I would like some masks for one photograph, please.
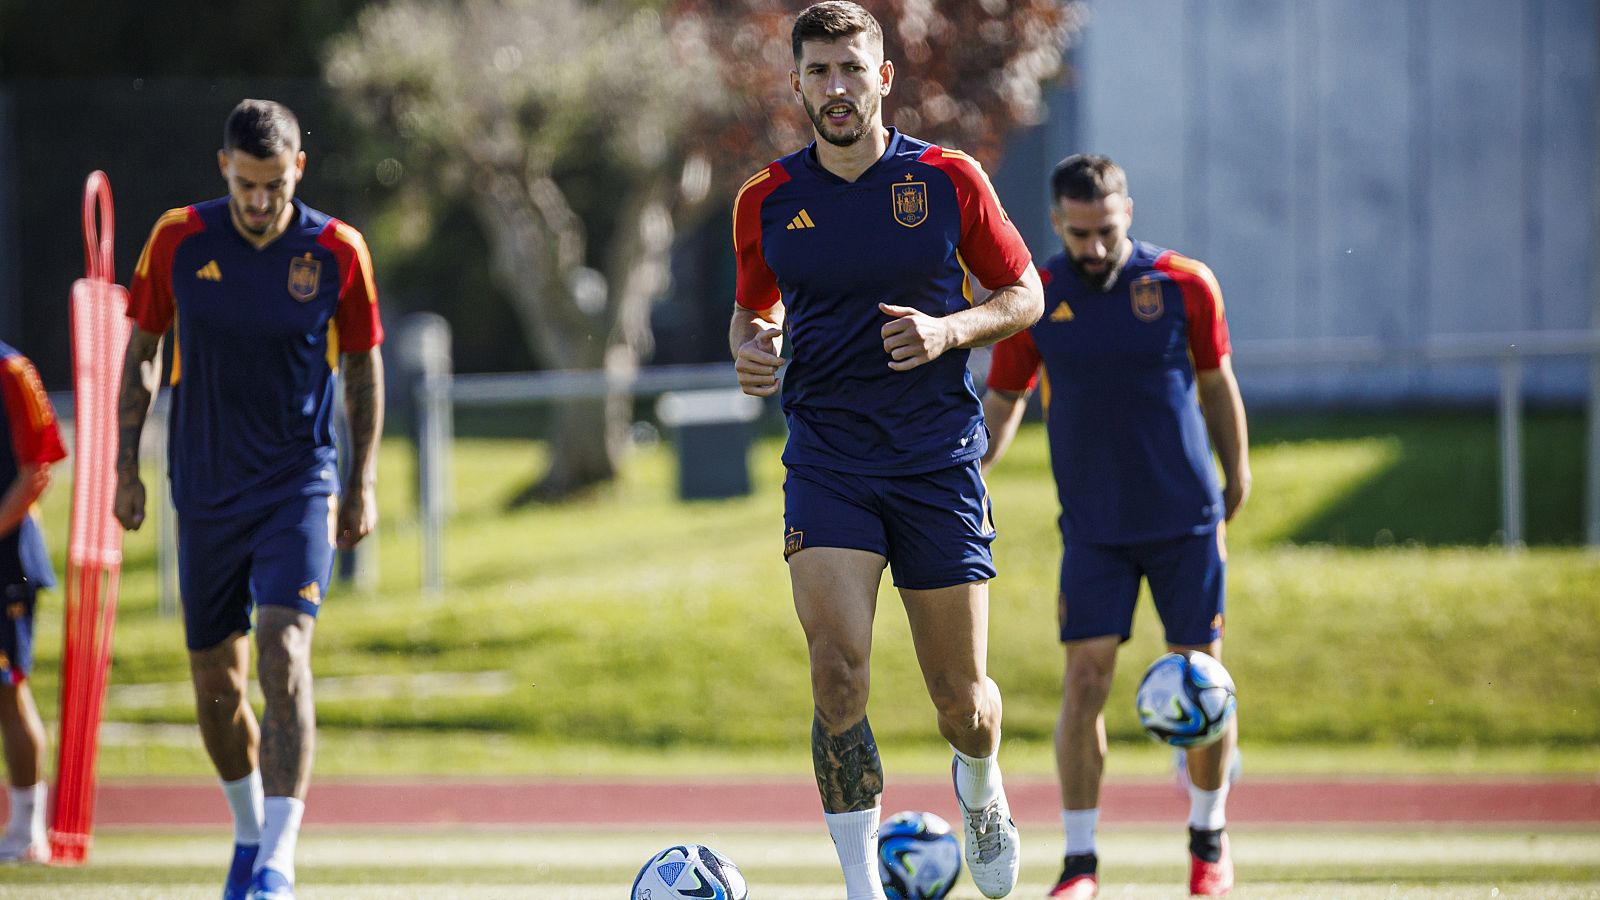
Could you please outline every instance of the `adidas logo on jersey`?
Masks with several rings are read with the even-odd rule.
[[[212,260],[195,272],[197,279],[220,282],[222,278],[219,265],[215,260]]]
[[[1049,316],[1049,320],[1055,322],[1065,322],[1074,320],[1075,315],[1068,304],[1062,300]]]
[[[815,224],[805,209],[801,209],[786,227],[786,230],[792,230],[814,228]]]

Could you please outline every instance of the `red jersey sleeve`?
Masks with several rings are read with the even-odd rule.
[[[129,286],[129,304],[127,314],[141,330],[154,334],[164,334],[172,324],[174,313],[174,297],[172,285],[172,266],[175,253],[184,238],[204,230],[204,223],[192,206],[167,211],[158,219],[141,253]]]
[[[987,385],[990,389],[1021,393],[1031,390],[1037,383],[1041,358],[1030,331],[1025,329],[995,344],[992,349]]]
[[[332,252],[338,262],[339,272],[339,297],[334,319],[338,334],[338,350],[342,353],[358,353],[370,350],[383,342],[384,334],[378,307],[378,298],[369,250],[359,231],[338,219],[330,219],[318,237],[318,243]]]
[[[1017,282],[1031,261],[1031,255],[1022,237],[1005,212],[996,192],[980,164],[965,153],[931,145],[920,157],[920,161],[933,166],[946,174],[953,183],[961,215],[961,236],[958,249],[965,264],[985,288],[992,290]]]
[[[762,246],[761,208],[766,198],[779,186],[789,180],[789,174],[775,162],[747,180],[736,195],[733,212],[733,239],[736,267],[736,303],[742,308],[753,311],[767,310],[782,299],[775,275],[766,262]]]
[[[19,355],[5,357],[0,368],[0,392],[3,396],[15,460],[18,465],[47,465],[64,458],[66,453],[61,441],[55,415],[36,370],[28,359]]]
[[[1155,267],[1169,275],[1181,288],[1189,325],[1189,348],[1197,370],[1219,369],[1223,357],[1231,353],[1230,335],[1226,322],[1222,293],[1213,273],[1205,264],[1168,250],[1157,258]]]

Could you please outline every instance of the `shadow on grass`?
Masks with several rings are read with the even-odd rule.
[[[1485,545],[1499,543],[1502,534],[1499,436],[1494,416],[1486,412],[1450,411],[1416,411],[1396,414],[1264,415],[1252,420],[1252,446],[1259,449],[1307,441],[1330,441],[1380,437],[1400,448],[1393,461],[1296,525],[1284,537],[1293,542],[1367,547],[1400,544],[1447,545]],[[1574,411],[1537,411],[1525,415],[1522,436],[1525,544],[1536,546],[1568,546],[1582,543],[1585,445],[1583,415]]]

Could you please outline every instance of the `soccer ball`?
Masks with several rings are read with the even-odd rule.
[[[749,895],[745,879],[736,865],[725,856],[710,847],[694,844],[683,844],[669,847],[651,857],[636,876],[630,896],[634,900],[748,900]]]
[[[879,830],[878,859],[882,882],[888,896],[894,900],[938,900],[949,893],[960,873],[962,853],[959,842],[944,819],[934,813],[903,811],[891,816]]]
[[[1169,652],[1153,662],[1144,675],[1136,694],[1136,707],[1140,723],[1153,738],[1180,748],[1204,747],[1219,739],[1236,710],[1235,688],[1232,678],[1219,661],[1204,652],[1188,651],[1183,653]]]

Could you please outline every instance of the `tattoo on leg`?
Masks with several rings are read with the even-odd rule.
[[[263,652],[261,677],[265,703],[261,732],[260,762],[265,791],[267,795],[304,797],[308,786],[315,745],[315,713],[309,662],[304,659],[294,660],[284,648]]]
[[[853,812],[873,808],[879,804],[883,786],[883,774],[880,756],[868,722],[864,716],[860,722],[838,735],[830,735],[823,728],[819,719],[814,719],[812,737],[814,771],[825,811],[831,813]]]

